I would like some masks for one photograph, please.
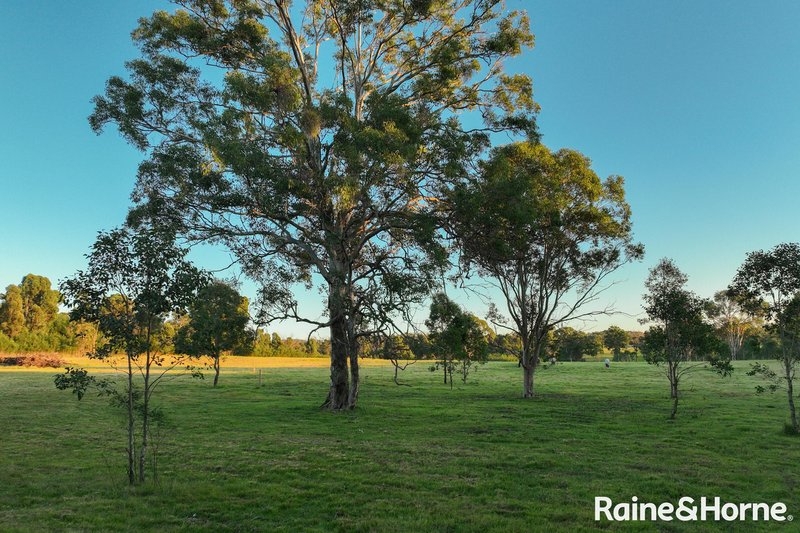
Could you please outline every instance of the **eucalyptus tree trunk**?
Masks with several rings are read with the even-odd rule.
[[[523,368],[524,379],[523,396],[525,398],[532,398],[534,395],[534,375],[535,369],[533,363],[529,361],[522,364]]]
[[[350,300],[349,281],[344,273],[345,269],[340,263],[336,262],[331,269],[331,281],[329,287],[329,298],[328,305],[330,324],[331,354],[331,380],[329,393],[323,407],[333,411],[356,408],[360,384],[358,358],[359,351],[350,309],[352,304]]]
[[[347,408],[349,403],[349,395],[348,354],[348,343],[345,324],[343,315],[342,317],[332,319],[330,327],[331,349],[330,372],[330,388],[328,397],[323,407],[333,410],[341,410]]]

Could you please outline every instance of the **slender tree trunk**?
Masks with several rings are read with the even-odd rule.
[[[672,399],[677,398],[678,394],[678,388],[677,369],[674,365],[674,363],[669,363],[668,372],[668,376],[670,383],[671,397]]]
[[[360,391],[360,381],[358,355],[359,357],[358,345],[353,341],[349,347],[350,373],[350,385],[347,408],[354,409],[357,405],[358,396]]]
[[[791,365],[791,361],[785,357],[784,361],[787,383],[787,391],[789,408],[792,427],[795,433],[800,433],[800,424],[799,426],[795,408],[793,386],[793,378]]]
[[[442,364],[443,370],[444,384],[447,384],[447,363],[445,359]]]
[[[397,363],[393,361],[394,369],[394,380],[395,384],[399,385],[398,378],[398,367]]]
[[[143,392],[142,434],[139,452],[139,482],[143,483],[145,480],[146,455],[148,446],[149,430],[149,410],[150,388],[149,390],[150,379],[151,354],[148,347],[146,355],[146,361]],[[148,328],[148,346],[150,342],[150,328]]]
[[[679,397],[678,388],[679,383],[677,370],[678,371],[677,365],[669,362],[669,372],[670,386],[672,402],[672,408],[670,418],[675,419],[677,413]]]
[[[135,458],[134,425],[134,415],[133,384],[133,379],[132,358],[131,354],[127,354],[128,374],[127,378],[128,380],[127,411],[128,417],[128,471],[129,485],[135,485]]]
[[[217,386],[220,372],[220,357],[221,356],[217,355],[214,358],[214,365],[215,375],[213,383],[214,388],[215,387]]]

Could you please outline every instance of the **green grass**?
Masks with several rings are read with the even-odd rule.
[[[681,496],[719,496],[732,502],[786,502],[789,514],[800,514],[800,439],[784,436],[785,395],[756,396],[742,364],[729,380],[703,370],[686,382],[677,421],[669,421],[668,385],[659,370],[640,363],[613,364],[609,372],[598,363],[563,364],[537,373],[537,399],[521,400],[521,372],[513,363],[490,363],[452,391],[421,362],[402,375],[413,387],[394,386],[389,366],[364,367],[360,407],[353,413],[333,414],[317,409],[326,392],[326,368],[265,369],[262,389],[252,371],[224,369],[217,390],[207,381],[176,381],[165,386],[158,401],[169,417],[160,449],[160,482],[129,490],[126,485],[122,417],[101,399],[90,397],[78,402],[72,394],[55,390],[50,372],[0,372],[0,531],[68,530],[349,531],[684,531],[707,530],[740,531],[793,530],[791,524],[594,523],[593,498],[604,494],[617,501],[676,501]]]

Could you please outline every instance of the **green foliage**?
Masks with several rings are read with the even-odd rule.
[[[251,350],[245,355],[250,355],[260,357],[291,357],[295,358],[310,357],[326,357],[330,355],[330,341],[327,339],[318,339],[302,340],[289,337],[281,339],[277,334],[274,335],[259,329],[255,333]],[[273,343],[274,339],[280,339],[280,343]]]
[[[61,287],[73,318],[97,323],[106,343],[93,354],[101,359],[119,350],[134,358],[146,352],[156,351],[159,346],[158,330],[170,312],[185,312],[200,287],[207,283],[207,275],[184,260],[187,251],[175,246],[173,236],[161,230],[143,228],[134,232],[122,228],[99,234],[88,257],[89,268],[64,281]]]
[[[252,336],[247,328],[250,318],[247,298],[241,296],[236,289],[221,281],[216,281],[199,290],[197,296],[189,307],[189,322],[179,331],[174,348],[179,352],[194,356],[207,356],[212,359],[215,371],[214,386],[218,381],[221,355],[225,352],[231,352],[235,350],[248,351]]]
[[[12,338],[17,336],[25,330],[25,322],[24,307],[22,299],[21,289],[15,285],[11,285],[7,287],[6,292],[2,297],[2,303],[0,303],[0,330],[7,336]]]
[[[676,363],[711,358],[720,355],[724,355],[724,351],[714,333],[713,326],[706,321],[706,313],[710,307],[708,301],[685,289],[685,285],[688,279],[670,259],[662,259],[650,272],[645,284],[648,291],[643,297],[645,302],[646,321],[656,323],[644,335],[642,341],[642,350],[646,361],[652,364]]]
[[[18,348],[16,344],[13,339],[4,333],[0,331],[0,353],[12,353],[18,351]]]
[[[79,368],[70,367],[66,367],[64,374],[59,374],[54,377],[54,384],[58,390],[71,390],[80,401],[88,390],[96,387],[101,390],[107,390],[110,383],[106,380],[99,380],[94,376],[90,375],[87,370]]]
[[[726,291],[718,291],[714,296],[708,313],[721,338],[727,343],[732,359],[738,358],[747,338],[759,333],[762,328],[763,321],[761,317],[761,309],[757,309],[755,314],[748,313],[742,299]]]
[[[180,330],[176,350],[191,355],[204,355],[216,358],[223,352],[229,352],[247,346],[250,340],[247,329],[250,318],[249,313],[248,300],[239,294],[237,290],[224,282],[216,281],[199,290],[197,297],[189,307],[189,323]]]
[[[593,357],[600,353],[602,349],[602,341],[600,336],[596,334],[579,331],[571,327],[567,326],[558,329],[554,331],[553,337],[550,348],[554,355],[561,361],[582,361],[584,356]]]
[[[145,482],[146,465],[154,458],[154,449],[149,449],[151,423],[160,410],[151,404],[152,396],[158,385],[169,372],[187,364],[182,356],[167,358],[164,353],[168,328],[163,325],[169,313],[183,314],[192,304],[199,290],[208,283],[208,275],[197,269],[185,259],[187,251],[175,244],[174,234],[159,228],[140,228],[136,233],[124,227],[99,234],[88,255],[88,268],[61,283],[61,287],[73,318],[97,323],[105,342],[96,345],[90,357],[106,361],[116,368],[115,352],[125,352],[125,361],[121,369],[127,379],[124,384],[94,378],[81,369],[69,369],[55,380],[56,386],[63,389],[72,389],[80,399],[89,387],[95,387],[127,410],[128,439],[126,449],[128,457],[128,483]],[[141,376],[143,382],[140,391],[135,384],[134,376]],[[194,373],[192,366],[185,366],[185,370]],[[135,428],[139,424],[138,439]]]
[[[96,325],[90,323],[70,321],[69,316],[57,311],[61,296],[59,292],[50,288],[49,278],[28,273],[19,285],[9,285],[5,294],[0,295],[0,352],[66,352],[77,351],[81,353],[94,350],[94,346],[99,341]]]
[[[645,360],[650,364],[663,367],[670,383],[673,406],[671,417],[676,417],[680,383],[684,376],[699,369],[707,361],[720,375],[729,375],[733,369],[726,348],[716,335],[713,327],[706,319],[706,314],[709,309],[709,302],[685,288],[688,278],[671,260],[665,258],[652,268],[645,283],[648,292],[643,296],[645,302],[644,307],[647,317],[644,321],[654,323],[642,338],[640,347]]]
[[[61,298],[58,291],[51,289],[50,280],[46,277],[28,274],[23,279],[19,287],[21,295],[26,328],[30,331],[35,332],[45,329],[53,320],[58,312],[58,305]]]
[[[37,336],[52,328],[58,313],[58,305],[61,297],[58,291],[51,289],[51,284],[48,278],[32,274],[27,274],[19,285],[9,285],[0,303],[0,331],[13,338],[19,337],[26,334],[33,334],[37,340],[31,341],[29,335],[22,343],[26,349],[47,349],[35,347],[31,348],[27,347],[38,342],[44,342]]]
[[[754,365],[751,372],[762,376],[768,380],[770,390],[777,390],[779,385],[787,387],[787,395],[792,426],[794,433],[800,433],[800,421],[796,413],[794,401],[794,384],[797,368],[800,364],[800,244],[794,243],[780,244],[768,251],[758,251],[749,253],[745,261],[739,268],[729,288],[729,295],[737,300],[752,315],[765,317],[766,322],[765,329],[772,334],[776,349],[776,357],[781,363],[782,371],[779,375],[762,366]],[[758,386],[757,391],[762,392],[764,387]]]
[[[489,350],[489,340],[492,334],[487,325],[475,316],[466,312],[444,294],[436,293],[432,300],[429,317],[425,323],[430,333],[430,340],[433,353],[440,359],[436,364],[434,368],[442,367],[452,386],[452,372],[456,367],[460,367],[463,382],[466,382],[470,370],[474,364],[482,364],[487,361]]]

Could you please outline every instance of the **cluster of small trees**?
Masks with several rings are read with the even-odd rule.
[[[71,317],[69,313],[59,311],[59,306],[63,301],[61,293],[53,288],[50,279],[41,275],[27,274],[18,285],[9,285],[4,293],[0,293],[0,353],[51,352],[84,354],[92,352],[105,343],[104,335],[99,329],[97,323]],[[282,338],[276,333],[270,334],[259,328],[253,330],[248,322],[248,342],[241,343],[229,352],[237,355],[271,357],[322,357],[330,355],[330,341],[326,339],[308,339]],[[190,314],[188,309],[167,316],[154,328],[153,338],[159,352],[167,354],[184,353],[188,348],[185,342],[181,343],[181,331],[188,323]],[[218,291],[236,291],[229,285],[219,283]]]
[[[772,345],[771,356],[779,362],[777,371],[771,364],[754,363],[747,374],[764,378],[768,386],[757,385],[757,392],[775,391],[782,388],[786,390],[791,424],[787,430],[794,434],[800,433],[794,398],[794,387],[800,354],[800,243],[779,244],[770,251],[757,251],[749,253],[726,291],[718,292],[713,299],[702,298],[686,288],[688,278],[670,259],[663,259],[652,269],[646,283],[647,292],[644,296],[646,317],[642,322],[654,324],[642,338],[641,349],[647,361],[663,368],[668,379],[673,403],[671,418],[675,417],[678,408],[679,386],[685,376],[708,365],[724,376],[733,371],[731,360],[741,353],[746,337],[759,329]]]
[[[255,337],[253,343],[252,355],[262,357],[328,357],[330,354],[330,341],[327,339],[319,339],[312,337],[305,339],[281,338],[279,334],[275,332],[271,334],[259,328],[255,333]]]

